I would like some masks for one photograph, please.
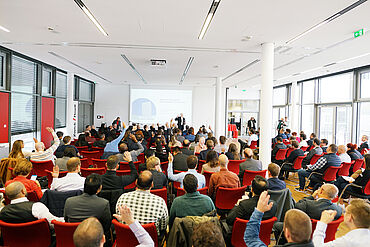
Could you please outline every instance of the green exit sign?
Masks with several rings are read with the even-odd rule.
[[[354,33],[354,37],[356,38],[362,36],[364,33],[364,31],[365,30],[361,29],[355,32]]]

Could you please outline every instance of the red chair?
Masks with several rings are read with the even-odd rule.
[[[356,159],[353,165],[352,172],[353,170],[353,173],[360,169],[363,165],[364,164],[364,160],[362,159]]]
[[[167,206],[167,188],[165,187],[161,189],[151,190],[150,191],[151,193],[156,195],[162,198],[163,198],[166,203]]]
[[[361,155],[367,154],[369,151],[369,149],[363,148],[361,151]]]
[[[305,190],[309,183],[310,179],[313,174],[321,175],[322,176],[321,180],[324,182],[328,183],[333,182],[335,181],[337,176],[337,172],[342,168],[342,165],[341,165],[337,167],[332,166],[328,167],[324,173],[324,174],[317,172],[312,172],[309,176],[307,180],[306,186],[305,186],[304,190]]]
[[[323,154],[319,155],[318,154],[314,154],[314,156],[312,157],[310,161],[310,165],[314,165],[318,160],[320,158],[324,155]]]
[[[349,176],[351,165],[352,165],[356,162],[354,161],[353,161],[350,163],[343,162],[342,164],[342,168],[338,171],[338,176]]]
[[[144,163],[145,163],[145,158],[144,153],[141,153],[138,157],[137,155],[138,162],[139,160],[141,164]]]
[[[257,146],[257,141],[251,141],[250,149],[255,149],[259,146]]]
[[[286,158],[286,154],[288,149],[279,149],[276,154],[275,158],[275,162],[278,163],[282,163]]]
[[[235,174],[239,175],[240,165],[240,163],[242,163],[246,160],[229,160],[228,166],[228,170],[235,173]]]
[[[286,178],[288,178],[288,173],[291,172],[298,172],[298,170],[302,168],[302,163],[304,158],[306,158],[306,155],[302,156],[298,156],[295,160],[292,168],[288,170],[287,169],[287,173]]]
[[[209,187],[210,178],[211,176],[214,172],[212,172],[204,171],[203,175],[205,176],[206,183],[206,187]]]
[[[309,146],[309,147],[307,151],[312,151],[310,150],[314,149],[314,145],[313,145]]]
[[[127,162],[119,162],[119,170],[130,170],[129,163]],[[136,161],[135,163],[134,161],[134,164],[137,170],[138,170],[140,163],[141,165],[140,161]]]
[[[177,194],[176,196],[178,197],[184,195],[185,195],[186,192],[185,191],[183,188],[176,188],[177,190]],[[208,187],[205,187],[197,190],[200,194],[207,195],[208,195]]]
[[[82,158],[81,160],[80,158],[81,168],[89,168],[88,159],[86,158]]]
[[[25,247],[23,246],[32,247],[48,247],[51,243],[51,238],[48,220],[44,219],[34,221],[25,223],[8,223],[0,221],[1,232],[3,237],[4,242],[4,246],[19,247]]]
[[[92,159],[100,159],[100,151],[81,151],[80,153],[83,157],[88,159],[88,163],[89,165],[93,165],[93,163]]]
[[[105,168],[81,168],[81,175],[84,177],[86,177],[90,175],[91,174],[96,173],[101,175],[105,174]]]
[[[50,223],[54,224],[54,226],[56,237],[56,246],[59,247],[59,246],[64,247],[75,247],[74,243],[73,242],[73,235],[80,222],[74,223],[69,223],[61,222],[54,220]]]
[[[247,246],[245,243],[244,239],[244,235],[247,224],[250,221],[237,218],[236,219],[233,228],[231,242],[233,246],[244,247],[242,246]],[[270,238],[272,230],[273,224],[277,221],[277,217],[273,217],[270,219],[261,221],[259,237],[263,243],[267,246],[269,246],[270,242]]]
[[[112,222],[115,227],[116,233],[116,247],[135,247],[139,245],[139,244],[135,236],[131,230],[128,225],[123,224],[114,219]],[[150,224],[146,224],[142,225],[144,229],[148,232],[152,239],[156,247],[158,247],[158,238],[155,223],[148,223]]]
[[[98,159],[92,158],[92,164],[94,168],[106,168],[106,164],[107,160],[105,159]]]
[[[268,170],[257,171],[253,171],[245,170],[243,176],[243,186],[250,186],[252,182],[256,175],[261,175],[259,176],[265,177],[266,175],[266,171]]]
[[[163,172],[165,172],[163,173],[167,175],[168,163],[168,161],[164,162],[161,162],[160,164],[162,171]]]
[[[45,171],[46,170],[53,170],[54,164],[52,160],[42,161],[35,161],[31,160],[33,167],[33,174],[35,174],[39,177],[42,177],[47,175]]]
[[[290,153],[295,149],[291,147],[289,148],[288,149],[286,155],[286,157],[289,157]]]
[[[310,146],[302,146],[301,149],[302,151],[306,152],[309,147]]]
[[[325,243],[331,241],[335,240],[335,235],[339,226],[340,223],[343,222],[344,218],[343,214],[338,220],[333,221],[327,225],[326,234],[326,236],[324,240]],[[315,230],[318,220],[314,219],[311,219],[312,225],[312,230],[311,239]]]
[[[241,199],[245,192],[246,188],[246,186],[242,186],[244,187],[234,188],[229,188],[219,187],[216,193],[216,196],[215,205],[218,209],[227,210],[231,210],[235,205],[239,199]]]
[[[198,173],[201,173],[202,167],[205,163],[206,165],[206,161],[204,160],[199,160],[197,168]]]
[[[52,173],[52,171],[46,170],[45,171],[47,175],[48,184],[48,188],[50,188],[51,185],[53,180]],[[58,178],[60,178],[66,176],[66,173],[67,175],[68,171],[60,171],[59,174]]]
[[[358,198],[366,199],[370,199],[370,180],[368,180],[367,184],[364,186],[360,186],[356,184],[352,183],[349,183],[343,190],[340,196],[338,200],[339,202],[342,197],[345,192],[351,196]],[[360,189],[362,193],[361,194],[351,191],[347,191],[347,189],[349,186],[352,187],[356,187]]]
[[[129,175],[131,174],[131,170],[116,170],[116,175],[119,176]],[[131,189],[136,187],[136,181],[133,182],[125,187],[125,189]]]
[[[104,148],[102,147],[94,147],[93,145],[92,150],[95,151],[99,151],[100,153],[100,158],[104,153]]]
[[[87,146],[79,146],[81,147],[76,146],[76,147],[78,150],[81,155],[82,150],[83,151],[88,151],[89,147]]]

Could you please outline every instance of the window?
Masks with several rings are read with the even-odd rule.
[[[315,81],[313,80],[311,81],[307,81],[303,82],[302,87],[303,92],[302,93],[302,104],[307,104],[314,103],[315,101]]]
[[[22,92],[30,94],[36,94],[37,92],[37,85],[36,81],[37,75],[37,67],[36,63],[27,60],[13,55],[12,60],[11,87],[11,91],[18,92]]]
[[[84,131],[86,125],[91,125],[93,121],[93,104],[91,103],[85,103],[79,102],[78,109],[78,132],[80,133]]]
[[[6,55],[2,53],[0,53],[0,88],[5,88],[5,71],[6,59]]]
[[[53,90],[52,83],[52,70],[47,68],[43,67],[42,76],[42,96],[52,96],[53,93],[52,88]]]
[[[360,121],[358,135],[361,138],[362,135],[366,135],[370,136],[370,110],[369,112],[370,106],[370,102],[362,102],[364,103],[360,103],[360,108],[359,115]]]
[[[302,130],[306,133],[310,133],[314,132],[314,105],[302,105],[301,116],[301,122]]]
[[[94,97],[95,85],[94,83],[81,78],[77,76],[75,76],[75,100],[79,101],[78,110],[78,132],[82,132],[85,130],[85,126],[93,124],[94,118],[93,119],[94,105]]]
[[[287,96],[286,95],[286,90],[287,92],[285,85],[284,87],[280,87],[276,88],[273,89],[273,105],[284,105],[286,104],[286,100]]]
[[[57,128],[61,128],[66,127],[66,123],[67,103],[67,76],[66,74],[59,71],[57,71],[56,74],[56,94],[55,105],[56,103],[55,112],[55,127]]]
[[[366,72],[364,72],[360,73],[360,98],[370,98],[370,71]]]
[[[341,102],[348,102],[352,101],[352,89],[353,73],[347,73],[343,74],[321,78],[319,82],[320,88],[320,103]]]

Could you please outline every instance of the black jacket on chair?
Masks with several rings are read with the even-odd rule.
[[[71,197],[77,196],[82,194],[82,190],[74,190],[65,192],[61,192],[54,190],[46,190],[43,195],[40,201],[41,202],[48,208],[51,214],[58,217],[63,217],[64,213],[64,208],[66,200]]]
[[[321,216],[321,213],[325,210],[333,210],[337,211],[335,218],[336,221],[341,215],[342,214],[342,210],[339,206],[327,199],[323,199],[323,198],[315,200],[312,196],[310,196],[302,199],[298,202],[296,203],[295,208],[301,210],[306,213],[309,217],[313,219],[320,220]]]

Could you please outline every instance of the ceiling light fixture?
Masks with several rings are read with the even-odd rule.
[[[368,0],[360,0],[356,2],[338,12],[333,15],[329,17],[323,21],[313,26],[305,31],[301,33],[295,37],[287,41],[286,44],[289,44],[299,39],[305,35],[328,23],[343,15],[353,9],[366,2]]]
[[[75,2],[81,9],[86,15],[95,25],[98,29],[103,35],[108,36],[108,34],[104,29],[102,26],[93,15],[87,7],[82,1],[83,0],[74,0]]]
[[[203,39],[205,34],[208,29],[216,11],[219,5],[221,0],[213,0],[212,4],[210,8],[206,18],[203,24],[202,28],[198,37],[199,40],[201,40]]]
[[[9,32],[11,31],[6,28],[0,25],[0,30],[7,32]]]
[[[223,81],[225,81],[235,75],[241,72],[255,64],[261,61],[259,60],[261,59],[257,59],[249,63],[243,67],[234,72],[223,79]]]
[[[194,59],[194,57],[190,57],[184,71],[179,84],[182,85],[183,82],[187,74],[192,63]]]
[[[143,77],[137,70],[135,67],[126,56],[127,55],[121,54],[121,56],[128,64],[140,78],[144,83],[145,84],[147,84],[146,80]]]

